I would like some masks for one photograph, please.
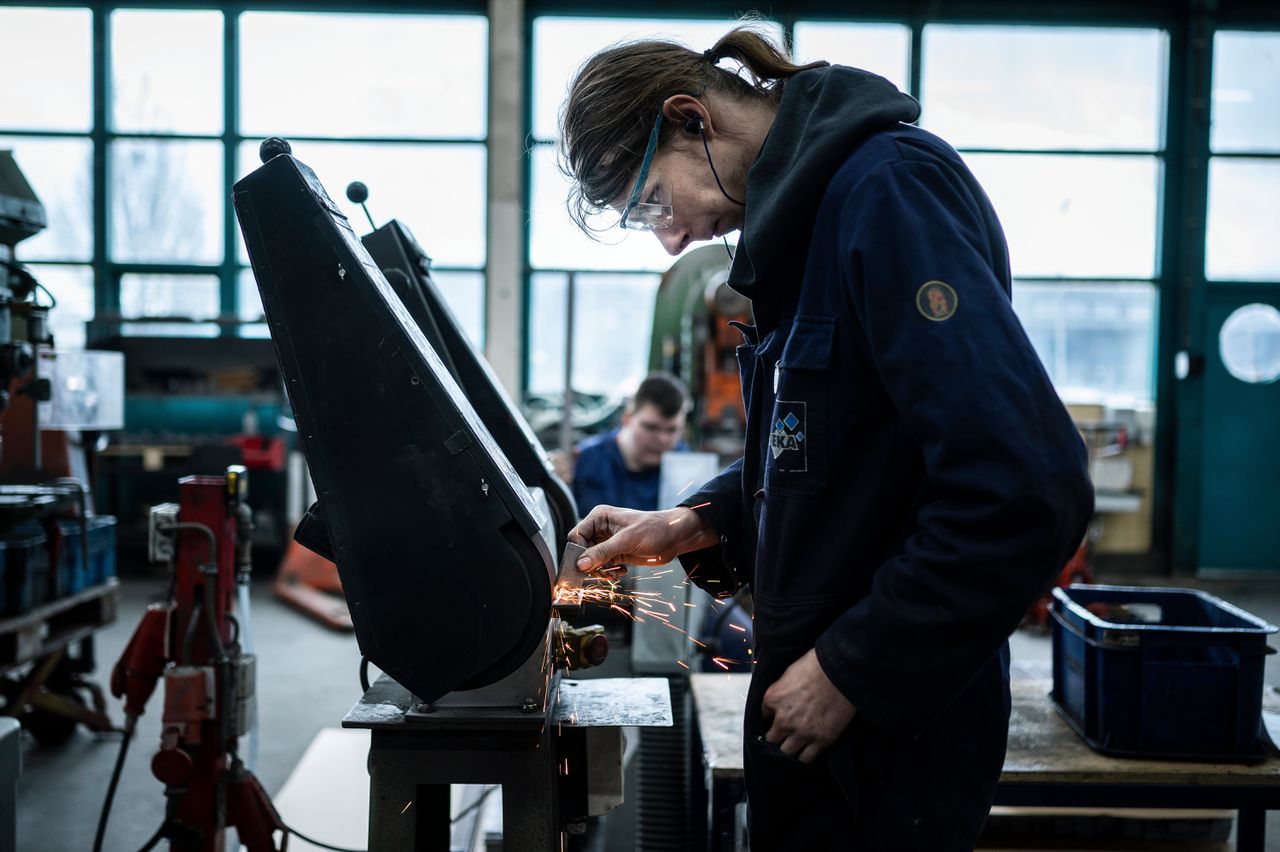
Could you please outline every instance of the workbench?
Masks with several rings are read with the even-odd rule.
[[[1051,683],[1048,679],[1021,679],[1012,681],[1012,712],[1006,759],[994,803],[998,805],[1040,807],[1201,809],[1218,808],[1238,811],[1237,848],[1241,852],[1261,852],[1265,847],[1265,811],[1280,808],[1280,758],[1273,751],[1266,761],[1252,765],[1122,759],[1105,756],[1090,749],[1060,716],[1049,698]],[[735,810],[745,796],[742,749],[742,721],[750,674],[692,674],[691,679],[708,801],[708,850],[733,850]]]
[[[346,715],[342,727],[371,730],[368,770],[370,776],[369,851],[419,850],[447,852],[451,847],[450,784],[502,784],[503,848],[511,852],[540,852],[561,848],[560,792],[571,780],[574,785],[590,784],[592,769],[586,764],[586,729],[672,725],[672,710],[665,678],[559,679],[545,710],[498,707],[449,707],[424,704],[390,677],[382,674]],[[587,766],[569,778],[571,753],[574,766]],[[621,751],[615,769],[621,782]]]

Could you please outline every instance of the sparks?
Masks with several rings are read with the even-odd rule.
[[[412,803],[412,800],[409,800],[404,807],[401,812],[402,816],[408,810]]]
[[[682,660],[676,660],[678,665],[679,665],[686,669],[690,669],[689,665]]]
[[[691,479],[691,480],[682,487],[676,496],[680,496],[682,494],[691,487],[693,486],[695,481]]]
[[[746,632],[745,628],[735,624],[729,624],[728,626],[732,629],[736,630],[740,632],[745,633]]]

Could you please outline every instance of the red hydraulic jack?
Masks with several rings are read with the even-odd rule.
[[[152,509],[152,555],[170,559],[174,570],[171,600],[149,607],[112,673],[111,693],[125,699],[126,745],[160,678],[164,680],[164,712],[160,748],[151,761],[152,772],[165,786],[167,816],[151,843],[168,838],[171,850],[186,852],[223,852],[226,829],[234,826],[241,842],[252,852],[275,852],[287,846],[287,830],[256,777],[245,768],[237,753],[237,740],[254,725],[255,657],[242,651],[239,641],[240,628],[232,612],[237,582],[247,582],[250,569],[251,511],[246,503],[247,475],[243,466],[232,466],[224,476],[190,476],[179,480],[180,502]],[[95,844],[100,847],[117,778],[113,777]],[[282,832],[279,847],[273,837],[276,831]]]

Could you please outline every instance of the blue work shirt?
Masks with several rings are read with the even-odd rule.
[[[620,428],[614,428],[608,432],[588,438],[579,444],[573,483],[573,493],[580,515],[584,517],[597,505],[607,505],[649,511],[657,509],[660,469],[657,467],[637,472],[628,470],[617,441]]]

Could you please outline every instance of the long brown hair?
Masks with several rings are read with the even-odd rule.
[[[667,40],[641,40],[615,45],[592,56],[578,71],[560,113],[559,169],[574,182],[567,201],[569,213],[580,229],[589,234],[595,231],[588,218],[625,193],[639,168],[654,121],[668,96],[683,93],[700,97],[708,93],[731,99],[779,100],[786,79],[800,71],[828,64],[824,62],[797,65],[753,24],[736,26],[704,54]],[[673,123],[664,123],[660,145],[670,139],[679,127]],[[718,62],[728,59],[740,64],[742,73],[719,67]]]

